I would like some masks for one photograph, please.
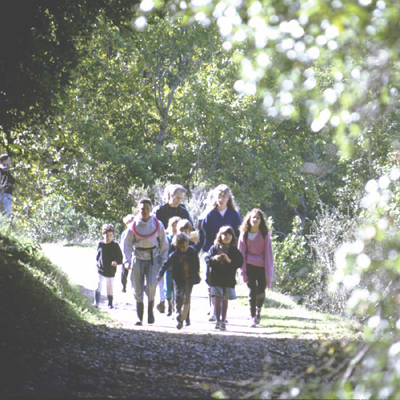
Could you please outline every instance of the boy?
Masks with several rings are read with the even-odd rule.
[[[119,245],[113,240],[114,234],[114,227],[110,224],[104,224],[102,228],[102,232],[104,240],[99,242],[97,249],[97,253],[96,257],[99,280],[98,286],[95,292],[95,301],[94,306],[98,308],[99,307],[101,291],[104,280],[106,281],[108,302],[108,306],[111,310],[113,307],[113,291],[114,281],[117,265],[122,263],[122,253]]]
[[[191,223],[188,219],[181,219],[177,225],[177,233],[184,233],[188,235],[190,240],[189,242],[189,246],[195,249],[199,253],[202,248],[204,244],[204,235],[200,235],[200,241],[199,236],[197,231],[193,230],[193,227]],[[191,325],[190,317],[190,304],[185,322],[187,327]]]
[[[175,283],[176,291],[176,304],[178,316],[177,317],[177,329],[182,329],[184,320],[186,320],[190,306],[190,298],[192,290],[194,284],[200,283],[200,277],[199,272],[200,266],[198,254],[196,250],[189,246],[189,236],[184,233],[178,233],[172,240],[172,244],[175,246],[176,250],[172,252],[158,273],[157,280],[160,281],[168,268],[172,265],[172,276]]]
[[[163,262],[167,259],[169,246],[163,225],[152,213],[152,204],[150,199],[146,198],[141,198],[138,203],[138,214],[130,225],[127,233],[123,241],[124,265],[125,268],[132,268],[131,278],[133,286],[136,303],[138,320],[136,325],[142,325],[144,309],[144,292],[146,292],[148,299],[148,323],[152,325],[155,321],[153,310],[154,308],[154,300],[157,284],[157,273]],[[131,264],[133,250],[134,252],[133,264]]]

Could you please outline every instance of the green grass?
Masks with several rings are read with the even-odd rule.
[[[309,310],[305,307],[297,304],[290,296],[286,296],[278,292],[267,290],[262,314],[261,327],[268,328],[268,332],[273,336],[283,338],[296,338],[316,340],[346,340],[353,341],[362,339],[361,328],[356,322],[340,316]],[[236,289],[239,303],[244,307],[248,307],[248,294],[246,285],[237,285]]]

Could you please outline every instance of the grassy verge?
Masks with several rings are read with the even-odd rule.
[[[85,327],[89,324],[102,324],[106,322],[105,316],[91,306],[91,301],[86,297],[82,295],[79,288],[71,284],[66,274],[52,264],[42,253],[39,246],[28,239],[18,237],[3,228],[0,232],[0,318],[1,323],[0,336],[0,359],[7,362],[1,376],[1,389],[6,390],[17,385],[42,357],[43,350],[66,340],[85,334]]]
[[[267,328],[272,336],[284,338],[296,338],[316,340],[338,340],[355,341],[362,340],[361,327],[356,322],[341,316],[312,311],[298,304],[289,297],[277,292],[271,290],[267,290],[262,315],[261,326]],[[244,307],[248,307],[248,293],[246,285],[237,285],[238,302]]]

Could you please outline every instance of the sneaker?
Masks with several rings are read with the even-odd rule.
[[[256,328],[255,327],[257,326],[256,319],[257,318],[253,317],[251,319],[250,327]]]
[[[108,307],[110,309],[114,309],[114,306],[111,304],[109,304]]]
[[[217,321],[215,327],[215,329],[221,329],[221,321]]]
[[[178,330],[182,329],[183,325],[183,323],[182,322],[178,322],[177,327]]]
[[[220,330],[222,331],[226,331],[226,323],[223,321],[222,321],[220,326]]]
[[[143,325],[142,321],[138,320],[135,324],[137,326],[142,326]]]
[[[215,322],[217,319],[215,315],[214,315],[209,318],[209,322]]]

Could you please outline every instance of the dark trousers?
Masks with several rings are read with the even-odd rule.
[[[175,284],[176,306],[178,316],[177,317],[178,321],[181,322],[185,321],[188,316],[190,312],[190,301],[193,284],[187,279],[182,280],[184,281],[177,284]]]
[[[247,285],[249,289],[249,302],[251,317],[256,317],[256,308],[261,309],[265,299],[265,291],[267,286],[266,282],[265,271],[265,267],[260,267],[248,264],[246,268],[246,272],[248,279]]]
[[[124,289],[126,289],[127,281],[129,270],[122,266],[121,275],[121,282]]]

